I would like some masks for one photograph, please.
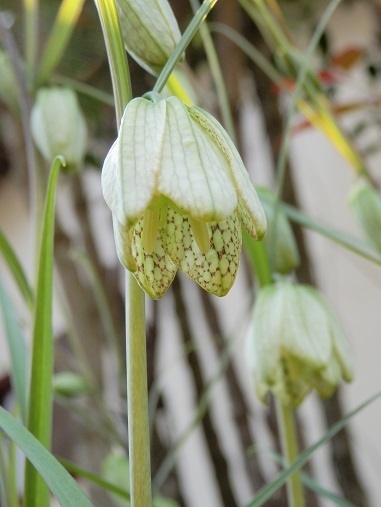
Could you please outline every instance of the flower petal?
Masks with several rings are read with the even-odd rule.
[[[125,227],[118,222],[117,218],[113,214],[113,222],[114,236],[116,247],[117,254],[122,265],[128,270],[133,272],[136,271],[137,267],[135,260],[132,254],[131,244],[132,238],[132,228]]]
[[[316,291],[306,285],[293,285],[289,281],[279,282],[279,294],[281,294],[283,309],[282,345],[289,355],[297,358],[300,363],[308,366],[308,368],[316,370],[325,368],[329,361],[332,351],[332,342],[328,319],[325,310],[316,298]]]
[[[137,222],[133,230],[132,237],[132,253],[135,259],[137,265],[137,269],[134,275],[138,283],[149,296],[154,299],[158,299],[162,297],[171,284],[176,274],[177,268],[165,252],[160,238],[158,239],[154,250],[152,254],[147,254],[144,249],[142,237],[143,235],[143,218]]]
[[[213,141],[192,119],[188,113],[187,107],[176,97],[169,97],[167,101],[167,118],[163,146],[161,167],[158,188],[161,193],[173,201],[179,208],[183,209],[195,218],[204,222],[224,220],[234,212],[237,206],[237,194],[230,174],[229,163]]]
[[[227,220],[207,225],[210,238],[210,249],[205,255],[201,252],[194,237],[188,218],[170,208],[168,209],[166,226],[162,231],[162,239],[164,249],[179,269],[196,282],[204,289],[218,296],[225,296],[232,286],[237,272],[242,244],[241,227],[237,216],[234,212]]]
[[[102,185],[104,197],[112,212],[123,226],[132,225],[140,218],[151,201],[155,193],[157,185],[157,174],[159,170],[166,115],[166,105],[164,100],[154,103],[144,98],[138,98],[131,101],[126,108],[122,119],[118,138],[109,152],[105,160],[102,173]]]
[[[189,113],[194,120],[208,135],[211,139],[220,149],[224,156],[229,162],[232,177],[234,181],[239,197],[239,212],[243,226],[250,235],[256,239],[260,239],[266,234],[266,217],[263,208],[246,169],[240,156],[234,144],[225,130],[217,120],[211,115],[199,107],[193,106],[188,106]]]

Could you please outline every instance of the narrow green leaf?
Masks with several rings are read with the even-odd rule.
[[[292,475],[307,463],[313,453],[319,448],[325,444],[337,434],[341,429],[347,425],[351,418],[361,411],[381,396],[381,392],[379,392],[350,412],[338,422],[331,426],[324,436],[302,453],[299,456],[286,470],[278,475],[275,479],[259,490],[258,494],[252,501],[248,503],[246,507],[260,507],[281,487],[285,484],[288,479]]]
[[[6,238],[0,230],[0,251],[19,289],[21,294],[23,297],[28,308],[32,308],[33,304],[33,293],[23,269],[12,247],[9,243]]]
[[[52,388],[53,354],[52,305],[53,271],[54,227],[54,215],[55,195],[60,166],[65,164],[63,157],[56,157],[53,163],[48,186],[44,210],[39,262],[35,312],[29,403],[28,420],[28,429],[46,448],[50,449],[52,414]],[[27,461],[25,469],[25,507],[47,507],[49,503],[49,492],[45,484],[31,463]]]
[[[114,493],[127,500],[131,499],[128,491],[117,486],[107,481],[95,474],[87,471],[69,461],[62,458],[58,458],[60,463],[70,472],[91,482],[97,485],[110,492]]]
[[[27,349],[25,340],[12,304],[5,290],[3,282],[0,276],[0,303],[2,311],[11,362],[11,371],[12,381],[15,391],[16,397],[20,410],[21,417],[24,423],[26,423],[27,415]]]
[[[4,432],[23,452],[44,480],[55,496],[62,507],[91,507],[92,505],[90,501],[75,481],[65,469],[43,445],[24,427],[5,410],[0,406],[0,427]]]
[[[85,0],[62,0],[61,4],[48,39],[42,59],[38,80],[39,83],[43,83],[50,75],[58,64],[67,46],[80,14]]]
[[[373,250],[365,243],[360,239],[356,238],[331,227],[318,220],[312,218],[296,208],[290,205],[284,203],[280,203],[280,208],[290,220],[321,235],[326,237],[331,240],[349,250],[374,263],[374,264],[381,265],[381,258],[379,254]],[[256,188],[261,201],[271,203],[268,199],[261,190],[262,189]]]
[[[322,486],[313,478],[309,474],[302,472],[301,475],[303,483],[310,489],[319,495],[324,497],[330,500],[340,507],[355,507],[355,505],[342,497],[328,490]],[[284,457],[271,449],[263,446],[253,446],[253,452],[262,451],[270,456],[279,464],[284,468],[286,467]]]

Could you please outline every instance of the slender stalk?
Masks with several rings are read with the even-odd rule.
[[[282,453],[287,467],[298,457],[299,453],[295,425],[294,414],[292,409],[282,404],[280,400],[277,398],[275,399],[278,429],[280,433],[282,448]],[[305,504],[303,488],[300,470],[296,472],[290,477],[287,483],[287,493],[289,506],[296,507],[304,507]]]
[[[114,0],[95,0],[96,5],[100,19],[107,52],[113,89],[117,122],[119,128],[122,115],[124,110],[132,96],[129,70],[128,66],[120,27]]]
[[[128,416],[130,483],[131,507],[151,507],[151,494],[150,450],[148,404],[145,315],[144,293],[138,285],[135,279],[130,273],[126,272],[125,288],[126,292],[126,353],[127,377]],[[95,0],[100,18],[108,56],[113,87],[117,124],[119,128],[124,109],[131,98],[130,76],[114,0]]]
[[[131,507],[149,507],[151,503],[150,447],[148,409],[147,374],[144,294],[138,285],[134,277],[126,272],[126,352],[127,376],[128,412],[129,455],[130,465],[130,485]]]

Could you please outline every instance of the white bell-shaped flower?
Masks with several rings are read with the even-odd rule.
[[[233,285],[238,266],[242,244],[241,223],[252,237],[260,240],[266,232],[266,218],[261,204],[237,150],[224,129],[212,116],[199,108],[187,106],[175,97],[164,99],[154,96],[155,101],[139,98],[132,100],[128,105],[123,116],[118,137],[107,156],[102,170],[102,186],[105,199],[112,212],[117,251],[122,264],[134,274],[139,284],[152,298],[160,298],[169,286],[178,268],[211,293],[221,296],[225,295]]]

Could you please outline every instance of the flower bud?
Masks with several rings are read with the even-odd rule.
[[[349,207],[366,236],[375,248],[381,253],[381,194],[369,183],[366,180],[360,179],[354,186],[349,196],[348,201]]]
[[[318,291],[306,285],[295,285],[288,281],[283,280],[261,289],[257,298],[247,339],[247,358],[254,377],[255,385],[259,398],[264,402],[266,394],[270,391],[278,397],[284,405],[294,407],[300,404],[308,393],[314,388],[321,397],[330,397],[342,378],[347,381],[352,380],[353,374],[352,362],[347,342],[339,325],[328,304]]]
[[[87,129],[84,117],[79,105],[75,92],[69,89],[57,87],[55,88],[42,88],[38,91],[36,100],[31,113],[31,130],[34,142],[41,153],[50,164],[56,156],[61,155],[66,159],[66,172],[78,171],[81,167],[86,150],[87,133]]]
[[[116,4],[118,12],[125,48],[136,61],[146,70],[155,75],[159,74],[181,37],[180,31],[175,17],[167,0],[146,0],[143,2],[140,0],[116,0]]]
[[[276,216],[274,213],[275,195],[270,189],[263,187],[257,188],[259,193],[263,207],[265,211],[268,226],[266,235],[263,242],[270,260],[272,257],[275,261],[274,267],[276,272],[283,274],[288,274],[300,265],[300,258],[295,238],[290,224],[285,214],[279,206],[276,212]],[[273,247],[275,252],[270,252]]]
[[[53,380],[53,388],[54,392],[60,395],[68,398],[78,396],[85,394],[89,392],[89,387],[83,378],[79,375],[72,372],[61,372],[54,375]]]

